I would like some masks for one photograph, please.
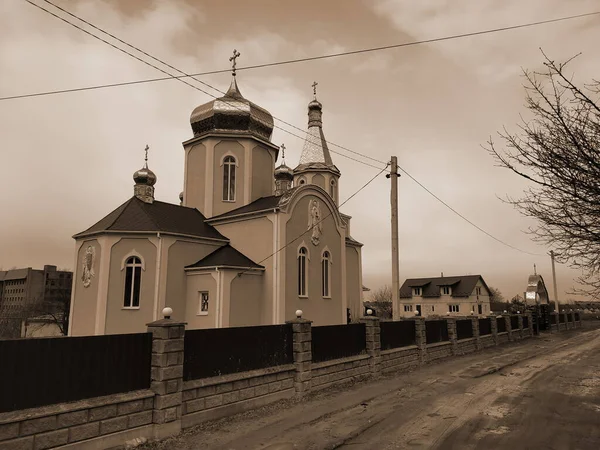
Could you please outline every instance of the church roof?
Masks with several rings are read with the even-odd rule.
[[[156,201],[149,203],[144,202],[136,197],[132,197],[123,204],[88,229],[73,236],[75,238],[91,234],[106,232],[128,232],[132,231],[141,232],[167,232],[211,239],[228,240],[213,227],[205,222],[205,218],[197,209]]]
[[[481,275],[469,275],[465,276],[443,277],[427,278],[407,279],[403,284],[400,290],[400,298],[412,298],[412,287],[422,287],[422,297],[440,297],[440,286],[452,286],[452,297],[467,297],[472,294],[478,281],[481,280],[487,289],[487,286]]]
[[[256,212],[274,209],[278,207],[281,197],[282,196],[268,196],[266,197],[261,197],[249,204],[232,210],[227,212],[210,218],[210,220],[219,219]]]
[[[186,266],[186,268],[226,267],[264,269],[264,266],[258,264],[253,261],[234,248],[229,244],[221,247],[216,250],[192,265]]]

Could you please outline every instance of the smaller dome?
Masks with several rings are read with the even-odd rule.
[[[133,173],[133,179],[136,184],[140,184],[152,186],[156,183],[157,179],[156,175],[149,168],[145,167]]]
[[[293,179],[293,169],[292,169],[283,163],[284,164],[282,164],[276,168],[274,173],[276,179],[286,178]]]

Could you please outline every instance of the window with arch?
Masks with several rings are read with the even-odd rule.
[[[125,275],[124,298],[124,308],[139,308],[140,300],[141,281],[142,263],[141,259],[136,256],[130,256],[125,263]]]
[[[308,252],[305,247],[301,247],[298,252],[298,295],[302,297],[307,296],[307,264]]]
[[[331,296],[330,289],[330,271],[331,257],[329,251],[324,251],[322,257],[321,265],[322,277],[322,296],[327,298]]]
[[[335,201],[335,188],[336,184],[335,180],[331,180],[330,183],[330,194],[331,198]]]
[[[235,201],[235,189],[236,167],[236,159],[232,156],[226,156],[223,161],[223,201]]]

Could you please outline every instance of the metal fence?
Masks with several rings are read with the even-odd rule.
[[[577,312],[575,314],[575,319],[576,321],[580,321],[581,320],[580,318],[580,314],[581,313]]]
[[[380,329],[381,349],[384,350],[414,345],[416,344],[416,328],[414,320],[400,320],[402,321],[390,322],[380,322]]]
[[[469,319],[461,319],[456,321],[457,339],[459,340],[464,339],[473,338],[473,334],[472,321]]]
[[[150,386],[152,337],[150,333],[77,337],[34,338],[0,341],[0,412],[5,412],[30,408],[149,388]]]
[[[426,343],[429,344],[447,341],[449,340],[447,322],[446,320],[433,320],[425,322],[426,332]]]
[[[523,327],[524,329],[528,329],[529,327],[529,320],[528,316],[523,316]]]
[[[312,327],[312,362],[320,362],[348,357],[365,353],[366,349],[366,332],[364,323],[356,324],[336,325]]]
[[[291,324],[278,325],[191,330],[185,332],[184,371],[184,381],[247,371],[293,363],[293,336]]]
[[[499,333],[506,332],[506,322],[504,316],[497,318],[497,332]]]
[[[551,317],[551,322],[554,326],[557,322],[557,315],[552,314],[550,317]]]
[[[519,328],[519,323],[518,316],[511,316],[510,318],[510,322],[511,330],[518,330]]]
[[[489,335],[492,333],[491,324],[491,319],[489,318],[481,318],[483,319],[478,319],[479,327],[479,332],[480,336]]]
[[[565,318],[564,313],[563,315],[562,313],[558,315],[559,319],[559,323],[563,323],[565,322]]]
[[[568,322],[572,322],[573,320],[572,314],[570,313],[568,314],[567,315],[567,320]]]

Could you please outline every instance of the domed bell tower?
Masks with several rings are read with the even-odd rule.
[[[145,163],[143,168],[135,172],[133,176],[133,179],[135,183],[134,188],[134,195],[139,199],[146,203],[153,203],[154,199],[154,186],[157,180],[156,175],[148,167],[148,154],[149,146],[146,144],[145,151]]]

